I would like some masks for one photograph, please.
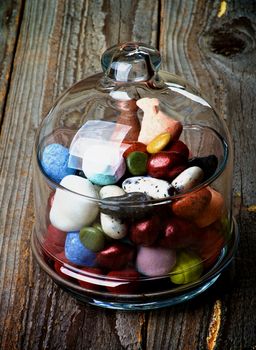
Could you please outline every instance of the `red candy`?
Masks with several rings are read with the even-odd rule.
[[[189,155],[189,150],[185,143],[181,142],[183,141],[178,140],[165,150],[167,151],[176,152],[183,155],[187,160]]]
[[[131,246],[127,244],[121,243],[114,243],[97,254],[97,256],[96,260],[98,265],[104,268],[106,268],[110,270],[119,270],[125,267],[133,260],[135,252],[134,247]]]
[[[140,275],[136,270],[131,268],[127,268],[127,269],[120,271],[112,271],[107,274],[107,277],[116,278],[116,279],[120,279],[120,283],[118,286],[118,280],[113,280],[113,285],[116,281],[117,285],[115,286],[111,286],[111,281],[108,282],[110,282],[108,286],[106,288],[111,292],[117,294],[126,294],[133,293],[137,290],[138,286],[138,282],[137,280],[139,279]]]
[[[57,253],[58,253],[62,252],[65,244],[66,236],[66,232],[60,230],[56,228],[52,225],[50,224],[48,227],[47,234],[46,232],[45,240],[43,244],[45,249],[49,252],[55,255]]]
[[[151,155],[148,161],[147,167],[148,175],[149,175],[156,178],[165,179],[169,179],[169,173],[174,167],[178,166],[183,165],[187,162],[186,161],[185,157],[181,154],[176,152],[169,152],[164,151]]]
[[[95,283],[92,283],[88,281],[84,280],[82,280],[82,278],[86,279],[86,277],[93,279],[96,278],[92,275],[90,277],[90,273],[91,274],[102,275],[102,271],[100,268],[92,267],[85,267],[80,269],[85,272],[85,275],[81,274],[81,279],[78,279],[78,283],[84,288],[92,290],[100,290],[101,288],[102,287],[98,284],[96,284],[100,282],[96,279],[95,279]],[[88,275],[86,275],[86,272],[88,272]]]
[[[138,245],[150,246],[151,245],[155,242],[159,234],[160,228],[160,220],[158,216],[153,216],[151,217],[146,219],[142,219],[136,222],[131,225],[130,234],[130,238],[132,242]]]
[[[163,231],[163,237],[160,239],[159,244],[160,246],[173,249],[186,248],[198,239],[198,233],[199,229],[193,224],[191,222],[174,217],[171,217],[166,220]]]
[[[125,142],[124,145],[126,146],[130,144],[130,145],[125,151],[123,154],[123,157],[126,158],[131,153],[135,151],[144,152],[146,153],[147,152],[146,147],[146,145],[140,142],[136,141],[131,141],[129,142]]]

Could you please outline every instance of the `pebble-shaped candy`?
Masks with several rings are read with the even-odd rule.
[[[99,194],[100,198],[105,199],[103,198],[114,197],[121,196],[125,194],[125,191],[120,187],[116,185],[106,185],[108,186],[104,186],[100,189]]]
[[[198,240],[199,235],[198,231],[200,231],[197,226],[189,221],[175,217],[170,217],[166,219],[163,225],[163,233],[158,243],[161,246],[167,248],[176,249],[185,248],[191,245]]]
[[[210,202],[212,195],[208,188],[203,188],[199,190],[198,191],[186,194],[184,197],[173,202],[171,206],[172,208],[173,213],[180,218],[186,219],[189,220],[194,220],[200,216],[203,210],[207,207]]]
[[[180,251],[177,255],[177,259],[175,267],[171,270],[170,277],[171,281],[175,284],[186,284],[192,282],[193,282],[199,279],[203,271],[203,268],[202,261],[196,254],[189,252],[184,251]]]
[[[103,249],[105,244],[105,237],[103,231],[95,227],[85,227],[80,230],[80,235],[79,233],[80,240],[84,246],[94,252],[97,252]]]
[[[78,265],[91,267],[96,265],[95,264],[96,258],[96,254],[90,250],[85,247],[81,242],[79,236],[79,231],[75,232],[69,232],[67,235],[65,245],[65,255],[68,260],[73,263]]]
[[[125,222],[118,218],[102,213],[100,214],[100,218],[101,226],[103,231],[107,236],[112,238],[115,239],[120,239],[126,236],[127,232],[127,225]]]
[[[183,155],[186,159],[188,158],[189,154],[189,150],[185,143],[180,140],[177,140],[177,141],[171,144],[169,148],[169,145],[166,150],[166,151],[171,152],[176,152]],[[194,165],[196,165],[195,163]],[[192,166],[191,164],[190,166]]]
[[[182,165],[186,165],[186,160],[184,156],[180,153],[174,152],[167,152],[163,151],[152,155],[150,157],[147,164],[147,173],[151,176],[157,178],[169,180],[170,176],[169,173],[174,168],[177,166]]]
[[[146,194],[154,199],[159,199],[169,197],[169,190],[171,186],[167,181],[151,177],[141,176],[137,176],[139,177],[134,177],[128,178],[122,183],[122,187],[124,191],[129,193],[132,192],[141,192]]]
[[[147,166],[148,156],[146,153],[138,151],[134,151],[129,154],[126,159],[126,163],[128,170],[131,174],[135,176],[139,175],[143,175],[145,174],[147,170]]]
[[[138,245],[149,246],[153,244],[157,239],[161,230],[160,219],[158,216],[154,215],[151,216],[147,218],[144,218],[132,223],[130,229],[130,234],[129,236],[132,242]]]
[[[136,266],[138,271],[144,275],[152,277],[156,276],[160,276],[168,274],[174,266],[176,262],[176,254],[174,250],[164,248],[160,247],[147,247],[141,246],[138,250],[136,261]]]
[[[126,141],[126,142],[122,144],[122,146],[127,147],[123,154],[123,157],[126,159],[129,154],[135,151],[145,152],[147,151],[146,148],[147,146],[144,144],[140,142],[136,141]],[[129,145],[131,146],[128,146]]]
[[[194,166],[195,167],[190,167],[185,170],[181,173],[172,181],[171,185],[174,187],[177,192],[182,193],[200,184],[203,179],[204,175],[204,174],[201,168]]]
[[[196,218],[195,222],[197,226],[202,228],[210,225],[220,218],[222,216],[224,209],[224,200],[222,194],[209,187],[206,188],[211,192],[211,199],[208,205],[201,211],[200,215]]]
[[[225,240],[223,236],[220,232],[218,227],[214,224],[213,224],[209,226],[200,231],[200,235],[199,235],[197,244],[194,245],[194,249],[202,259],[204,267],[207,268],[211,267],[216,261],[221,252],[221,251],[225,244]]]
[[[124,268],[130,264],[133,260],[135,253],[134,247],[132,245],[121,243],[118,242],[107,247],[103,250],[98,253],[97,254],[97,258],[96,260],[98,265],[104,268],[111,270],[119,270]]]
[[[188,164],[191,168],[191,166],[196,166],[200,167],[203,171],[204,173],[204,177],[203,181],[204,181],[210,178],[215,172],[217,168],[218,164],[218,160],[216,156],[214,155],[210,155],[206,157],[195,157],[188,160]]]
[[[46,236],[45,234],[43,246],[46,250],[50,253],[54,255],[57,253],[60,253],[64,248],[66,237],[66,232],[64,232],[56,228],[50,224],[47,229]]]
[[[41,164],[44,171],[51,179],[58,183],[66,176],[73,174],[77,171],[68,167],[69,152],[68,149],[60,144],[54,143],[55,144],[50,144],[45,147],[42,154]]]
[[[52,225],[61,230],[67,232],[80,230],[84,226],[90,225],[96,218],[99,211],[98,204],[84,197],[64,189],[58,188],[55,193],[53,202],[49,216]],[[59,183],[64,187],[70,190],[81,194],[82,195],[94,198],[98,198],[97,193],[92,183],[87,179],[74,175],[68,175]]]
[[[122,190],[125,194],[121,196],[110,197],[105,199],[104,201],[100,202],[99,207],[100,205],[100,210],[104,213],[121,219],[125,219],[129,218],[136,219],[144,216],[154,211],[154,207],[146,204],[151,198],[144,193],[136,192],[126,193]]]
[[[124,159],[121,154],[118,148],[103,144],[104,145],[95,145],[88,148],[83,158],[82,169],[86,177],[92,182],[97,185],[106,185],[115,184],[124,174],[126,169],[126,165]]]
[[[155,137],[147,146],[147,152],[151,154],[153,154],[161,151],[162,150],[168,145],[171,140],[171,134],[168,132],[164,132],[166,133],[162,133]]]

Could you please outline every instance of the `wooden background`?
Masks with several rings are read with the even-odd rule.
[[[0,350],[31,349],[148,349],[199,350],[204,349],[233,350],[256,350],[256,275],[255,271],[256,243],[256,163],[255,159],[256,109],[256,0],[229,0],[225,11],[225,2],[217,0],[36,0],[0,0],[0,202]],[[107,47],[126,40],[136,40],[151,44],[160,49],[163,59],[163,68],[185,77],[201,89],[228,124],[234,140],[235,161],[234,180],[234,205],[241,236],[239,249],[232,265],[212,288],[202,296],[187,303],[159,310],[143,312],[126,312],[106,310],[78,303],[55,285],[40,269],[32,257],[30,246],[30,237],[34,219],[32,195],[32,167],[31,156],[35,132],[41,120],[56,98],[73,83],[100,70],[100,56]]]

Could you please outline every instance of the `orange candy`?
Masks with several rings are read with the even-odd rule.
[[[211,200],[212,194],[210,190],[206,188],[204,188],[196,192],[189,194],[187,194],[183,197],[172,204],[172,210],[175,215],[181,218],[189,220],[194,220],[200,217],[202,212],[210,202]]]
[[[201,215],[196,218],[195,222],[198,227],[202,228],[210,225],[220,218],[222,216],[224,208],[224,201],[223,197],[220,193],[209,187],[208,188],[211,193],[211,199],[209,205],[199,214]]]

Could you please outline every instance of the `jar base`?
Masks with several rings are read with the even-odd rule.
[[[119,295],[89,290],[83,290],[83,288],[63,278],[52,269],[50,267],[45,260],[35,233],[32,234],[31,245],[33,254],[36,260],[41,267],[61,288],[79,301],[103,308],[123,310],[148,310],[157,309],[174,305],[185,302],[199,295],[204,292],[214,284],[218,279],[223,271],[229,264],[232,260],[237,249],[239,237],[238,227],[234,218],[233,220],[232,231],[230,235],[230,240],[223,249],[217,262],[206,274],[201,277],[199,281],[161,292],[130,295]]]

